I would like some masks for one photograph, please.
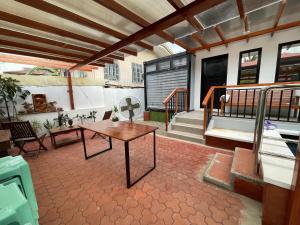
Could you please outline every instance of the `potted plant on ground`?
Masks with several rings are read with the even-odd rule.
[[[4,102],[5,110],[5,111],[0,108],[0,115],[2,118],[6,115],[9,121],[10,120],[11,121],[17,114],[16,107],[17,101],[18,99],[22,99],[24,101],[30,93],[28,90],[24,90],[22,86],[18,84],[19,81],[10,77],[2,77],[0,74],[0,102],[1,106]],[[12,117],[10,113],[10,109],[12,106],[12,115],[13,113]]]

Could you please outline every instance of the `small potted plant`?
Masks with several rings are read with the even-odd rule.
[[[118,111],[117,105],[116,107],[115,105],[112,109],[112,115],[113,113],[112,118],[112,122],[114,123],[112,123],[115,128],[118,124],[119,119],[117,115]]]
[[[96,118],[97,111],[90,111],[89,116],[87,118],[94,120],[92,121],[95,122]]]

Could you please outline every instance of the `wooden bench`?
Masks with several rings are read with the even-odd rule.
[[[258,105],[259,95],[260,89],[250,90],[240,89],[242,90],[234,89],[226,91],[226,95],[221,96],[220,101],[221,114],[224,115],[225,111],[225,107],[233,107],[237,108],[238,107],[242,109],[247,108],[254,108]],[[266,100],[267,107],[271,107],[273,109],[277,109],[281,108],[288,109],[290,108],[295,110],[299,110],[300,108],[299,96],[296,96],[295,91],[285,89],[285,90],[278,89],[269,92],[267,96],[267,102]]]

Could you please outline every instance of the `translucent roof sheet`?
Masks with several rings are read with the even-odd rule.
[[[170,34],[176,38],[179,38],[183,36],[187,36],[185,35],[188,34],[195,32],[195,29],[186,21],[182,21],[182,22],[175,25],[167,29],[167,30]]]
[[[229,37],[230,38],[236,37],[242,35],[243,35],[244,27],[242,20],[241,21],[240,17],[237,17],[233,19],[225,22],[219,25],[219,27],[222,31],[228,40]]]
[[[244,8],[246,13],[260,8],[271,4],[273,3],[280,2],[280,0],[243,0],[243,2]]]
[[[238,7],[237,9],[236,1],[234,0],[227,0],[227,1],[212,8],[211,9],[201,13],[196,16],[200,21],[205,28],[208,27],[218,24],[222,22],[239,16]]]
[[[274,26],[274,23],[276,18],[280,3],[277,2],[277,3],[271,5],[267,7],[265,7],[255,11],[253,11],[247,14],[248,17],[249,29],[252,32],[258,31],[264,29],[266,29]]]
[[[286,4],[286,6],[281,19],[280,18],[279,24],[284,24],[289,23],[295,21],[299,21],[300,19],[300,7],[299,0],[288,0]]]

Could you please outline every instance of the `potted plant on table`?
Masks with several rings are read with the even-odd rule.
[[[112,115],[113,113],[112,118],[112,123],[114,127],[118,126],[118,123],[119,119],[117,115],[118,111],[118,110],[117,106],[114,106],[112,110]]]

